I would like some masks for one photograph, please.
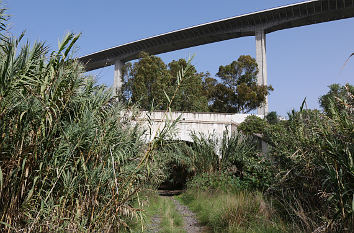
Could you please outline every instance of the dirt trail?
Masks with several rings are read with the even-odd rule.
[[[209,232],[206,227],[201,225],[198,221],[196,216],[193,212],[189,210],[189,208],[181,203],[172,196],[176,194],[175,193],[163,192],[164,193],[160,193],[160,197],[163,198],[170,199],[168,200],[173,201],[179,214],[183,217],[183,222],[184,226],[183,227],[186,233],[205,233]],[[155,215],[151,220],[151,224],[147,227],[146,232],[156,233],[160,232],[160,230],[161,216],[157,215]]]
[[[146,231],[150,233],[158,233],[159,231],[159,226],[161,222],[161,217],[160,217],[157,215],[155,215],[151,220],[151,224],[147,227]]]
[[[200,224],[197,219],[195,214],[194,213],[190,211],[188,207],[182,204],[177,200],[175,198],[171,197],[174,202],[175,205],[178,212],[183,216],[184,226],[184,230],[188,233],[199,233],[208,232],[206,227],[200,225]]]

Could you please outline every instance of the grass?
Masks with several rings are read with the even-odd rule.
[[[161,231],[159,232],[168,233],[180,233],[185,232],[183,229],[183,218],[180,214],[176,209],[176,207],[171,198],[161,198],[161,207],[160,209],[162,212]]]
[[[176,206],[171,198],[158,196],[155,192],[151,192],[146,195],[141,199],[143,199],[140,204],[143,208],[141,221],[136,221],[129,224],[132,226],[132,232],[149,232],[150,228],[158,229],[162,233],[184,233],[183,226],[183,218],[180,213],[176,210]],[[160,221],[153,221],[154,218]],[[155,224],[158,224],[158,226],[151,226]]]
[[[190,207],[197,215],[202,224],[208,225],[213,232],[253,233],[266,233],[287,232],[285,225],[277,219],[271,207],[265,201],[261,193],[257,193],[241,192],[237,193],[211,192],[194,190],[190,190],[179,197],[182,202]]]

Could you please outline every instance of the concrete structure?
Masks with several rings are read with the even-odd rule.
[[[122,88],[123,83],[122,76],[122,69],[124,65],[120,60],[116,60],[115,63],[114,77],[113,90],[113,94],[116,95],[118,91]]]
[[[124,62],[136,59],[141,51],[145,51],[153,55],[181,49],[225,40],[247,36],[256,36],[257,60],[259,67],[258,83],[263,84],[267,84],[266,51],[266,34],[276,31],[291,28],[354,17],[354,0],[312,0],[299,3],[229,18],[195,26],[132,42],[91,54],[78,59],[86,66],[86,71],[88,71],[116,64],[114,83],[115,90],[120,87],[121,79],[121,67]],[[266,114],[268,110],[267,104],[257,111],[260,114]]]
[[[267,73],[266,52],[266,35],[263,28],[259,28],[256,32],[256,61],[258,65],[259,69],[258,78],[257,76],[258,85],[267,85]],[[264,115],[265,116],[268,112],[268,97],[267,95],[266,100],[266,101],[264,105],[257,109],[257,113],[260,115]]]
[[[179,120],[174,130],[172,130],[169,136],[171,140],[180,140],[192,142],[191,132],[193,132],[198,135],[202,134],[207,136],[214,135],[218,138],[222,138],[224,132],[226,129],[230,136],[232,132],[236,130],[237,126],[244,121],[246,117],[251,114],[238,114],[216,113],[201,113],[197,112],[193,113],[185,112],[173,112],[165,114],[165,112],[159,111],[150,113],[146,111],[142,111],[137,119],[140,122],[142,122],[144,127],[149,131],[146,134],[146,141],[149,142],[156,135],[159,130],[161,131],[166,124],[168,125],[174,121],[179,118]],[[151,136],[150,131],[151,127]]]

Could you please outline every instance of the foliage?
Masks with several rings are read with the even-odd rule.
[[[195,171],[195,174],[208,173],[212,173],[218,171],[220,168],[220,159],[218,155],[218,142],[217,138],[213,135],[199,135],[192,133],[192,138],[193,142],[191,146],[187,148],[187,155],[191,158],[193,170]]]
[[[152,136],[152,140],[147,146],[142,139],[143,133],[135,122],[131,121],[136,113],[134,107],[127,109],[112,96],[112,91],[104,86],[97,85],[92,78],[84,75],[82,66],[70,57],[70,51],[80,35],[68,34],[60,44],[58,51],[49,53],[44,43],[26,44],[19,50],[19,44],[23,35],[18,39],[3,35],[1,39],[0,54],[0,223],[2,228],[29,232],[73,231],[77,232],[98,231],[120,231],[124,228],[129,228],[128,224],[132,218],[140,218],[140,209],[133,208],[132,204],[138,193],[147,187],[161,182],[166,177],[160,165],[153,160],[161,160],[156,151],[157,146],[174,126],[176,122],[171,122],[160,128],[156,134]],[[179,72],[176,78],[177,85],[173,94],[166,103],[169,110],[181,83],[186,78],[191,66],[189,60],[185,68]]]
[[[36,43],[31,47],[28,43],[17,53],[19,40],[8,38],[2,41],[0,64],[0,129],[1,173],[0,210],[1,220],[17,230],[34,231],[94,231],[98,229],[119,229],[126,226],[126,220],[137,215],[138,211],[130,207],[131,197],[151,179],[144,169],[136,169],[144,147],[140,138],[141,132],[126,119],[121,104],[111,99],[111,91],[103,86],[97,86],[91,78],[82,76],[82,66],[68,56],[70,51],[79,36],[68,34],[59,46],[58,52],[52,52],[47,60],[47,49],[43,43]]]
[[[208,137],[201,135],[193,135],[193,143],[183,151],[191,160],[190,165],[194,172],[195,176],[191,178],[187,185],[189,187],[205,187],[208,189],[221,189],[225,191],[228,189],[232,190],[245,189],[258,189],[262,190],[267,188],[270,184],[272,179],[272,171],[268,160],[259,154],[252,137],[249,137],[237,132],[230,133],[225,131],[222,139],[218,140],[213,134]]]
[[[167,65],[158,57],[146,54],[141,52],[139,61],[132,65],[128,64],[125,72],[127,77],[127,81],[123,86],[123,94],[126,100],[129,100],[133,103],[140,103],[140,107],[144,109],[150,109],[152,102],[155,110],[166,110],[166,107],[169,100],[166,95],[171,97],[175,90],[177,83],[177,74],[181,69],[185,69],[187,65],[187,61],[183,59],[177,61],[173,61]],[[171,109],[175,111],[208,111],[207,99],[203,94],[201,74],[197,74],[195,67],[191,65],[186,75],[186,77],[180,85],[179,90],[175,96],[175,101],[171,104]]]
[[[163,141],[156,150],[155,160],[161,168],[165,177],[164,182],[160,184],[159,188],[166,189],[181,189],[185,188],[186,180],[194,175],[194,169],[192,165],[192,159],[188,155],[188,146],[185,142],[179,141]]]
[[[148,191],[140,194],[140,205],[136,203],[136,206],[143,206],[143,217],[144,215],[143,221],[136,221],[129,223],[132,227],[130,232],[155,232],[178,233],[184,233],[183,225],[183,218],[176,208],[173,198],[160,196],[155,192],[153,191]]]
[[[204,112],[208,111],[207,98],[203,92],[202,81],[203,73],[197,73],[196,67],[192,66],[191,67],[188,73],[189,78],[184,80],[184,81],[181,85],[180,90],[177,94],[172,109],[179,111],[189,111],[189,112],[193,111]],[[187,64],[185,59],[180,59],[177,61],[174,60],[168,64],[168,69],[170,74],[171,80],[170,88],[169,93],[172,93],[174,91],[176,82],[175,78],[180,70],[185,68]]]
[[[195,175],[194,177],[187,182],[187,186],[188,190],[191,190],[198,189],[202,191],[215,191],[232,192],[236,192],[247,188],[241,180],[237,177],[235,177],[226,172],[217,172],[213,173],[204,173]]]
[[[278,123],[279,121],[277,113],[274,111],[270,112],[265,116],[265,120],[266,119],[268,123],[273,125]]]
[[[256,133],[261,134],[263,139],[270,145],[270,150],[266,156],[257,156],[257,152],[246,145],[252,144],[252,138],[236,135],[224,138],[219,151],[222,151],[222,159],[215,162],[204,162],[213,170],[199,169],[196,176],[188,182],[188,187],[194,190],[235,190],[252,189],[263,190],[268,197],[274,202],[283,219],[292,223],[295,227],[307,232],[349,232],[353,227],[354,174],[353,159],[353,121],[353,95],[347,86],[343,93],[333,100],[328,109],[331,114],[324,114],[317,110],[304,110],[303,105],[298,112],[294,111],[289,114],[289,120],[270,123],[254,116],[249,117],[237,128],[243,132],[252,135]],[[196,160],[203,162],[203,156],[210,156],[218,144],[211,140],[214,144],[209,143],[205,140],[198,146],[204,149],[198,149],[199,153],[195,153]]]
[[[265,134],[266,140],[272,145],[270,156],[274,159],[277,172],[275,181],[268,192],[280,202],[283,213],[293,222],[297,222],[307,231],[320,231],[345,232],[353,228],[353,207],[352,207],[354,191],[353,140],[353,121],[352,106],[353,95],[348,91],[345,96],[349,97],[348,101],[335,99],[336,103],[330,105],[331,118],[317,111],[305,110],[291,113],[289,121],[267,128]]]
[[[255,60],[249,56],[240,56],[239,59],[226,66],[220,66],[217,76],[221,78],[221,83],[211,77],[209,73],[198,73],[193,65],[189,71],[188,76],[181,85],[179,92],[176,93],[175,100],[171,107],[174,111],[202,111],[225,112],[233,113],[236,112],[248,112],[258,107],[264,102],[266,97],[273,88],[270,86],[261,86],[257,84],[257,78],[258,68]],[[139,61],[125,66],[125,82],[122,88],[124,99],[133,103],[139,103],[143,109],[150,109],[153,102],[155,110],[165,110],[167,100],[165,93],[169,96],[174,92],[176,83],[176,72],[181,69],[186,67],[186,60],[180,59],[177,61],[173,61],[166,65],[159,57],[151,56],[146,53],[141,53]]]
[[[268,126],[268,125],[267,121],[261,118],[254,115],[251,115],[247,117],[238,127],[239,130],[248,135],[258,134],[262,134],[264,131]]]
[[[353,100],[351,97],[354,93],[354,86],[347,84],[344,86],[339,85],[341,84],[333,84],[329,86],[330,89],[328,93],[324,95],[319,98],[320,105],[328,116],[332,116],[333,115],[332,110],[334,106],[331,105],[335,105],[335,108],[340,111],[344,110],[345,106],[348,105],[354,106]]]
[[[270,86],[257,85],[257,81],[258,67],[255,59],[249,56],[239,56],[238,61],[234,61],[230,64],[225,66],[220,66],[217,76],[221,78],[221,83],[213,82],[210,78],[206,80],[207,84],[205,85],[209,88],[208,92],[210,93],[211,99],[209,100],[211,103],[210,110],[216,112],[226,112],[231,113],[248,112],[262,105],[266,100],[266,96],[274,89]]]
[[[182,195],[180,199],[194,211],[196,212],[201,223],[208,225],[213,232],[263,232],[286,232],[287,230],[285,226],[277,219],[280,219],[276,216],[272,207],[266,203],[262,194],[260,193],[241,192],[235,193],[213,192],[202,191],[198,188],[193,188]]]

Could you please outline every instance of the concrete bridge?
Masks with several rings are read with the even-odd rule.
[[[142,111],[136,120],[141,123],[145,129],[149,130],[151,127],[151,132],[146,132],[146,141],[149,142],[154,135],[166,125],[179,118],[177,122],[176,126],[171,135],[169,135],[171,140],[179,140],[192,142],[191,132],[192,133],[207,135],[214,135],[219,138],[222,138],[223,134],[226,129],[230,136],[232,132],[236,130],[237,126],[244,121],[249,114],[236,114],[222,113],[182,112],[170,112],[158,111],[152,112]],[[259,117],[263,117],[261,114]]]
[[[180,141],[193,142],[192,134],[194,133],[197,137],[206,136],[204,137],[212,136],[219,139],[215,152],[221,156],[219,150],[221,147],[222,139],[225,132],[227,132],[228,136],[231,136],[233,132],[237,130],[237,126],[245,120],[245,119],[252,114],[237,114],[223,113],[183,112],[174,112],[154,111],[156,112],[141,111],[135,121],[141,124],[141,125],[146,131],[144,138],[146,142],[151,142],[152,139],[159,134],[165,126],[178,119],[177,123],[173,129],[168,131],[167,137],[165,139],[169,140]],[[268,153],[268,144],[259,138],[259,146],[263,154]],[[255,115],[263,119],[264,115]]]
[[[266,34],[276,31],[291,28],[314,24],[354,17],[354,0],[313,0],[257,12],[229,18],[174,31],[125,44],[90,54],[79,58],[79,59],[85,66],[87,71],[98,69],[106,66],[115,65],[114,78],[114,84],[113,88],[115,92],[121,88],[122,84],[122,68],[125,62],[136,59],[141,51],[145,51],[153,55],[205,44],[236,38],[248,36],[255,36],[256,42],[256,58],[259,70],[258,81],[259,85],[267,85],[266,39]],[[258,114],[262,115],[266,115],[268,111],[268,101],[265,105],[258,109]]]

